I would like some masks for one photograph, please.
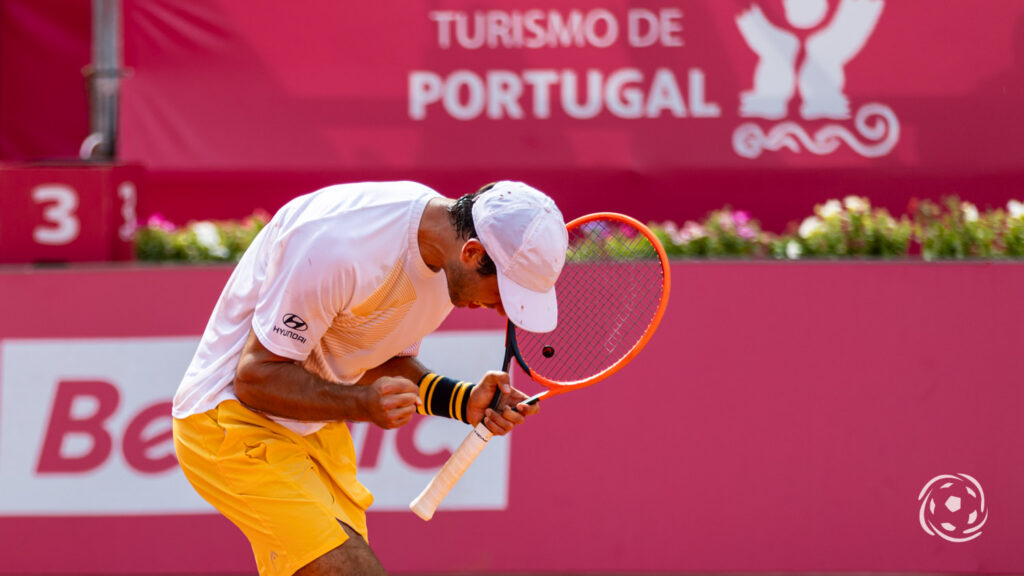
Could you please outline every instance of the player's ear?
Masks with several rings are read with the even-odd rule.
[[[465,264],[474,268],[478,267],[485,253],[482,243],[477,238],[471,238],[464,243],[460,257],[461,261]]]

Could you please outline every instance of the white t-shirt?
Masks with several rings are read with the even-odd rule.
[[[411,181],[335,185],[289,201],[269,222],[242,257],[219,298],[196,353],[175,396],[172,416],[182,418],[209,410],[224,400],[235,398],[233,380],[242,348],[251,329],[270,352],[296,360],[306,369],[330,381],[343,384],[356,382],[366,371],[397,355],[416,355],[422,338],[435,330],[452,310],[444,272],[431,272],[420,255],[417,237],[419,223],[428,201],[439,196],[434,190]],[[303,435],[317,431],[324,423],[273,419]]]

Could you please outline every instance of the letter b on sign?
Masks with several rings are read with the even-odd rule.
[[[69,380],[59,382],[57,388],[36,471],[37,474],[81,473],[98,468],[109,458],[113,450],[114,438],[108,428],[108,421],[120,405],[120,393],[112,383],[96,380]],[[172,451],[161,457],[151,457],[148,453],[150,448],[159,443],[171,441],[170,426],[154,434],[147,434],[151,423],[161,418],[170,423],[170,402],[159,402],[143,409],[131,419],[126,427],[122,443],[123,454],[128,465],[141,473],[156,473],[165,471],[175,465],[176,461]],[[65,447],[72,439],[85,440],[88,448],[76,454],[68,454]]]

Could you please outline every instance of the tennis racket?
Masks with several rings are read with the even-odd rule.
[[[530,404],[596,383],[615,373],[635,357],[651,338],[666,309],[670,288],[670,271],[665,251],[655,235],[644,225],[630,217],[613,213],[595,213],[574,220],[567,225],[569,241],[565,264],[556,284],[559,320],[555,330],[546,334],[524,331],[508,321],[503,371],[508,372],[513,357],[530,378],[544,387],[544,391],[525,400]],[[481,421],[470,433],[424,490],[409,506],[423,520],[430,520],[441,502],[480,453],[493,434]],[[500,407],[501,394],[498,390],[490,407]]]

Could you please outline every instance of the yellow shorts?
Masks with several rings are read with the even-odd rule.
[[[290,575],[313,560],[345,542],[348,537],[338,522],[343,522],[366,538],[367,532],[365,510],[373,502],[372,494],[356,480],[356,461],[352,438],[345,423],[333,423],[308,436],[301,436],[234,401],[226,401],[210,411],[173,421],[174,442],[178,460],[186,476],[198,493],[241,529],[251,543],[260,575]]]

